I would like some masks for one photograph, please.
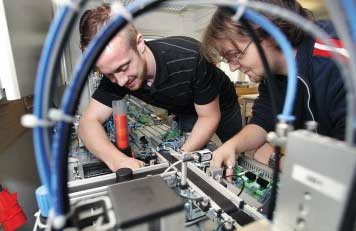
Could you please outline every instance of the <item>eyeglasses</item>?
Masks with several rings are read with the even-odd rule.
[[[227,63],[238,64],[239,64],[239,60],[241,59],[243,55],[245,55],[248,48],[252,42],[252,40],[251,40],[242,51],[236,52],[229,54],[226,56],[221,57],[221,62]]]

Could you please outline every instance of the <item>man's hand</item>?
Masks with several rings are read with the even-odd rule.
[[[226,166],[226,173],[227,179],[230,183],[232,180],[232,178],[234,171],[233,171],[236,164],[236,155],[234,146],[233,146],[228,143],[226,143],[213,152],[213,158],[210,164],[211,167],[218,168],[222,168]]]
[[[274,147],[269,143],[265,143],[264,145],[257,149],[255,153],[254,154],[254,159],[259,162],[263,164],[268,166],[269,164],[269,160],[273,154],[274,152]],[[282,155],[280,159],[279,165],[279,169],[282,173],[282,171],[284,164],[285,157]],[[284,149],[282,152],[284,153]]]
[[[133,158],[125,157],[123,158],[116,158],[114,163],[111,163],[113,164],[109,166],[112,171],[114,172],[119,169],[122,168],[127,168],[136,169],[140,168],[144,166],[144,164],[143,162]]]
[[[274,152],[274,148],[270,143],[266,143],[257,149],[256,150],[253,156],[254,159],[259,162],[265,165],[268,165],[269,159]]]

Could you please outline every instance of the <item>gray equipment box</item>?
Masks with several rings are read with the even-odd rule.
[[[109,187],[109,195],[111,199],[115,213],[118,227],[124,230],[138,230],[142,231],[149,230],[183,230],[185,220],[184,205],[183,200],[179,197],[174,192],[160,176],[150,176],[138,180],[134,180],[114,185]]]
[[[304,230],[317,231],[340,230],[342,220],[346,213],[346,208],[351,197],[351,190],[354,179],[356,167],[356,149],[347,145],[343,142],[326,137],[321,136],[307,131],[297,131],[289,134],[287,146],[287,155],[281,179],[281,185],[278,198],[273,230],[278,230],[285,231],[290,230],[299,231]]]

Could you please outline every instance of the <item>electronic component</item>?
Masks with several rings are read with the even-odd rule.
[[[259,208],[264,205],[270,197],[271,193],[271,179],[268,177],[271,175],[270,170],[267,166],[262,165],[246,156],[240,156],[234,169],[234,173],[232,177],[232,182],[230,183],[225,180],[221,182],[230,190],[238,195],[242,198],[249,204],[254,207]],[[224,178],[222,175],[220,178]]]
[[[247,205],[239,198],[196,166],[197,152],[184,154],[180,157],[187,161],[186,170],[181,169],[181,165],[176,165],[177,171],[172,171],[160,176],[167,166],[167,163],[152,166],[133,171],[132,176],[117,184],[117,173],[95,177],[84,180],[73,181],[69,185],[71,202],[76,211],[77,227],[94,227],[100,221],[106,227],[114,221],[116,228],[120,227],[124,230],[131,228],[138,230],[158,230],[158,225],[164,230],[172,230],[172,227],[163,229],[162,225],[174,221],[174,227],[181,230],[184,222],[191,224],[195,222],[203,222],[208,231],[221,227],[234,229],[262,217],[256,209]],[[175,163],[179,154],[173,150],[156,153],[159,158]],[[173,209],[168,212],[167,207],[177,202],[172,195],[180,201],[180,211]],[[185,175],[185,187],[182,187],[182,180]],[[167,189],[172,196],[164,196]],[[223,170],[219,170],[216,176],[221,176]],[[100,197],[101,202],[91,200]],[[81,204],[85,207],[79,209],[77,204]],[[105,216],[99,220],[100,215],[105,212]],[[207,154],[207,149],[200,152]],[[94,212],[89,212],[91,206]],[[105,202],[109,197],[110,203]],[[178,214],[180,218],[173,218]],[[236,206],[242,203],[242,207]],[[111,216],[112,211],[115,217]]]
[[[129,126],[130,141],[130,146],[136,158],[144,162],[146,166],[154,166],[167,161],[166,157],[162,157],[156,150],[165,150],[174,155],[180,155],[177,152],[183,144],[185,140],[185,136],[180,136],[180,132],[174,128],[174,122],[172,127],[162,123],[150,125],[136,122],[136,119],[128,116],[129,124],[135,124],[135,126]],[[210,198],[192,188],[189,174],[191,174],[186,162],[185,167],[176,177],[175,175],[165,178],[166,184],[174,190],[184,201],[184,214],[186,222],[192,222],[203,218],[207,216],[211,219],[209,223],[215,227],[219,226],[228,228],[234,227],[232,218],[228,218],[220,212],[220,207],[211,202]],[[268,180],[262,179],[263,174],[261,174],[254,169],[241,168],[241,173],[249,172],[245,177],[247,182],[244,190],[247,194],[251,193],[251,198],[258,201],[263,196],[268,194],[263,192],[268,190]],[[208,149],[204,149],[192,153],[188,153],[193,164],[206,176],[206,170],[209,166],[212,158],[212,152]],[[250,216],[238,211],[238,208],[232,209],[223,202],[227,198],[221,197],[218,201],[223,207],[232,213],[234,217],[244,217],[238,219],[243,225],[253,220]],[[87,186],[89,195],[84,196],[86,190],[80,192],[76,189],[73,195],[84,195],[79,198],[86,198],[91,196],[91,190],[98,191],[90,188],[100,188],[107,183],[114,184],[115,179],[109,181],[103,180],[96,183],[88,183]],[[212,174],[210,179],[215,179],[218,185],[223,182],[223,169],[211,170],[207,172]],[[91,174],[84,175],[96,180],[95,174],[100,175],[100,169],[91,168]],[[255,217],[259,217],[257,209],[261,205],[256,202],[257,205],[248,213]],[[242,182],[238,183],[234,181],[233,187],[240,192],[242,184]],[[137,117],[142,112],[148,115],[153,116],[142,109],[141,111],[135,111]],[[129,109],[129,113],[132,107],[134,100],[130,98]],[[86,166],[87,164],[78,163],[79,168],[78,172],[81,172],[81,166]],[[137,174],[133,174],[132,179],[136,179]],[[107,195],[105,191],[97,195]],[[216,147],[210,143],[208,147]],[[250,163],[247,160],[242,163]],[[106,124],[110,124],[110,119]],[[88,165],[93,167],[98,165]],[[237,178],[233,180],[242,180]],[[237,196],[237,193],[231,195]],[[186,179],[183,175],[187,175]],[[248,177],[252,178],[249,181]]]
[[[194,152],[195,165],[200,168],[205,172],[210,165],[210,161],[212,158],[212,151],[211,151],[208,149],[204,149],[196,152]]]
[[[85,163],[82,165],[83,173],[84,178],[86,178],[98,176],[108,174],[113,172],[108,168],[106,164],[102,162],[93,162],[91,163]]]
[[[212,152],[208,149],[203,149],[205,150],[200,150],[194,153],[198,157],[194,160],[197,162],[206,162],[211,160],[212,158]]]
[[[145,163],[145,166],[150,166],[164,162],[156,154],[156,147],[162,143],[162,138],[171,131],[170,127],[162,122],[152,111],[141,105],[142,103],[138,99],[131,97],[128,101],[128,111],[125,115],[125,109],[126,101],[120,101],[117,112],[104,123],[104,127],[111,142],[120,146],[122,151],[125,151],[128,156],[137,158]],[[68,178],[70,181],[98,176],[106,174],[112,173],[110,169],[87,150],[83,146],[79,146],[79,139],[77,134],[79,123],[79,117],[75,117],[77,118],[73,128],[72,137],[72,146],[69,156]],[[136,121],[136,118],[150,117],[154,123],[149,123],[150,125]],[[184,143],[179,141],[171,141],[175,148],[179,148]],[[114,117],[117,118],[116,123],[120,123],[119,129],[115,129]],[[126,126],[123,122],[127,120],[130,128],[127,133]],[[122,141],[117,141],[119,135],[123,137]],[[116,133],[116,131],[122,131],[121,135]],[[144,113],[143,117],[140,115]]]
[[[158,158],[158,157],[154,151],[148,150],[141,150],[143,151],[139,151],[135,152],[135,158],[140,160],[144,162],[145,164],[149,165],[153,165],[157,162]]]

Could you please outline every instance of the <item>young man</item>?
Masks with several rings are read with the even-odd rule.
[[[235,155],[246,151],[259,149],[255,154],[255,159],[266,164],[273,158],[273,148],[266,143],[266,134],[273,129],[275,125],[271,103],[270,94],[274,94],[278,98],[277,112],[281,113],[286,91],[287,77],[287,67],[284,55],[271,37],[258,26],[252,25],[258,37],[265,54],[276,84],[278,92],[268,93],[268,83],[264,77],[264,69],[257,50],[246,29],[240,22],[231,21],[232,11],[225,8],[219,8],[215,13],[205,33],[202,44],[204,53],[208,60],[214,61],[216,54],[228,61],[231,72],[238,69],[248,75],[252,81],[259,82],[259,95],[254,104],[252,121],[235,136],[214,152],[214,156],[211,165],[217,167],[228,166],[227,175],[232,175],[232,168],[235,164]],[[306,121],[318,121],[317,133],[339,139],[344,139],[345,115],[345,94],[342,77],[335,64],[328,56],[328,52],[320,51],[320,44],[297,27],[283,20],[271,16],[267,16],[283,31],[293,46],[298,69],[298,91],[293,114],[297,117],[293,124],[295,129],[303,128]],[[312,18],[310,12],[303,8],[297,1],[271,0],[262,1],[275,4],[288,9],[308,18]],[[322,21],[317,24],[327,31],[332,37],[336,38],[336,34],[330,22]]]
[[[149,42],[145,42],[141,34],[137,33],[133,27],[129,25],[111,40],[97,61],[96,67],[105,76],[101,81],[100,85],[94,94],[80,122],[79,133],[87,148],[101,159],[114,171],[122,167],[138,168],[142,164],[134,159],[126,157],[109,142],[101,124],[112,114],[111,101],[123,98],[127,93],[139,98],[150,104],[180,115],[178,120],[190,121],[182,124],[185,129],[192,132],[182,148],[185,152],[199,149],[207,143],[215,132],[223,142],[229,139],[241,129],[241,120],[240,109],[237,103],[237,97],[233,85],[226,75],[213,65],[207,62],[199,53],[200,45],[198,41],[187,37],[170,37]],[[83,51],[97,32],[110,18],[110,7],[99,7],[85,12],[80,21],[81,47]]]

